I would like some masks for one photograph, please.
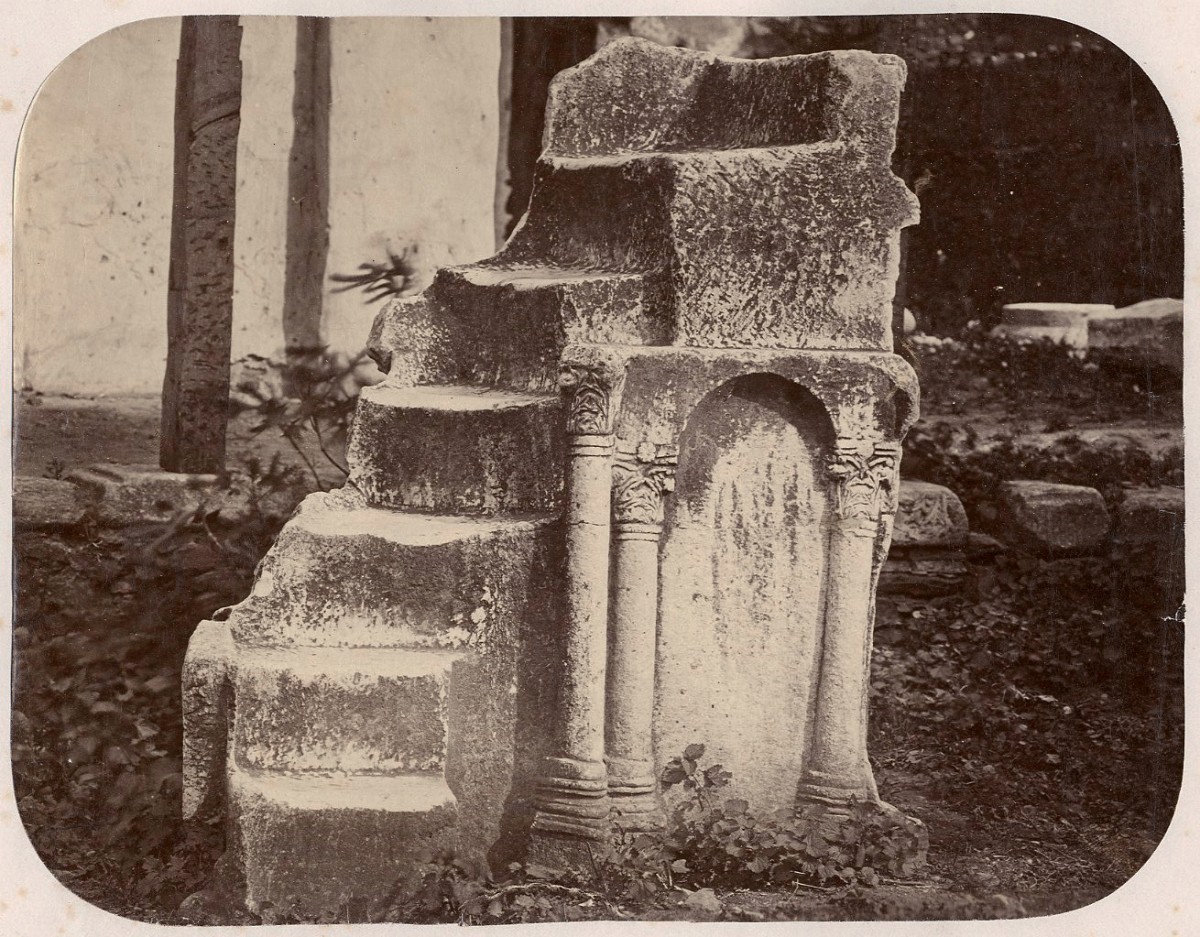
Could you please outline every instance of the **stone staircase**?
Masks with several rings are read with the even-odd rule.
[[[507,487],[503,468],[482,458],[476,463],[473,486],[448,490],[439,474],[421,471],[420,452],[404,462],[375,468],[376,473],[400,472],[405,480],[392,504],[375,504],[355,487],[308,497],[260,565],[253,593],[223,620],[202,623],[190,645],[185,674],[185,756],[189,780],[185,813],[201,812],[222,786],[232,839],[228,853],[254,910],[267,902],[304,911],[348,905],[362,909],[382,899],[428,845],[453,845],[464,829],[474,842],[501,840],[501,811],[515,775],[528,774],[537,746],[518,752],[516,712],[545,696],[515,671],[522,648],[553,612],[554,598],[543,593],[556,527],[547,513],[466,513],[544,505],[552,494]],[[390,400],[383,417],[423,425],[430,434],[452,408],[424,409]],[[514,420],[492,406],[476,412],[499,414],[494,432],[509,424],[517,437],[546,406],[536,397]],[[227,733],[225,750],[213,741]]]

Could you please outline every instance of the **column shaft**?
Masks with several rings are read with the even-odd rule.
[[[854,797],[862,801],[875,801],[877,795],[866,752],[866,704],[868,691],[873,592],[878,556],[876,548],[884,516],[894,510],[893,506],[898,448],[893,444],[864,439],[841,439],[829,469],[834,480],[835,519],[828,543],[827,585],[821,660],[818,679],[816,712],[804,768],[796,799],[839,805]]]
[[[577,435],[572,438],[566,473],[566,615],[564,641],[564,661],[559,696],[558,754],[548,759],[541,785],[533,830],[590,839],[602,839],[608,827],[607,774],[604,762],[605,677],[607,660],[607,640],[612,437],[607,435]]]
[[[661,810],[657,801],[652,732],[657,628],[659,525],[627,523],[616,525],[608,681],[606,733],[609,791],[616,822],[625,829],[647,829],[662,826]]]

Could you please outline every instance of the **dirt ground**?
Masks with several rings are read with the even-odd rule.
[[[80,397],[23,393],[17,398],[14,416],[14,471],[15,475],[56,477],[72,469],[98,464],[157,464],[159,454],[161,403],[159,395]],[[266,463],[277,453],[284,462],[306,472],[304,462],[276,429],[252,432],[258,420],[254,413],[242,412],[231,421],[227,437],[226,466],[232,470],[242,466],[249,457],[256,457]],[[339,483],[342,475],[327,462],[310,438],[304,450],[327,485]],[[337,449],[332,453],[341,460],[343,453]]]

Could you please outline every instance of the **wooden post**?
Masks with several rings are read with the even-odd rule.
[[[237,16],[183,17],[177,76],[175,123],[175,165],[168,303],[168,356],[164,380],[160,464],[167,471],[186,473],[216,473],[223,472],[230,378],[237,140],[240,126],[241,85],[240,28]]]

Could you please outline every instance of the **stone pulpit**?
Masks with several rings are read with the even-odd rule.
[[[699,742],[733,774],[731,793],[763,812],[798,803],[880,802],[865,749],[874,595],[895,515],[901,440],[918,413],[916,376],[892,350],[891,316],[901,228],[917,220],[917,201],[889,168],[905,65],[896,57],[844,51],[746,62],[623,39],[554,79],[529,211],[500,253],[479,263],[442,269],[422,295],[395,301],[376,320],[369,347],[387,379],[363,391],[353,426],[346,487],[308,497],[261,565],[251,597],[194,634],[185,671],[185,811],[224,814],[230,838],[223,867],[252,911],[268,901],[311,914],[336,905],[366,909],[432,846],[501,864],[517,859],[567,863],[615,829],[656,830],[664,821],[658,771],[690,743]]]

